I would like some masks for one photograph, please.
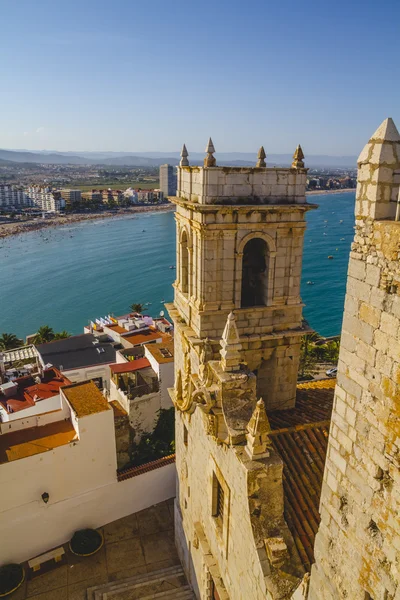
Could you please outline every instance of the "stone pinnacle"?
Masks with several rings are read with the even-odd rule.
[[[234,315],[232,311],[228,316],[226,324],[222,336],[221,343],[221,363],[222,369],[226,372],[231,372],[240,370],[241,356],[242,345],[241,345]]]
[[[215,150],[211,137],[210,136],[207,146],[205,150],[207,154],[206,158],[204,160],[204,167],[212,167],[216,166],[216,160],[213,154]]]
[[[184,143],[181,151],[181,155],[180,166],[189,166],[188,156],[188,152],[185,144]]]
[[[300,145],[300,143],[297,147],[293,156],[292,168],[304,168],[304,154]]]
[[[261,146],[258,152],[257,159],[258,157],[258,160],[256,164],[256,167],[265,167],[267,166],[265,160],[266,156],[265,151],[263,146]]]

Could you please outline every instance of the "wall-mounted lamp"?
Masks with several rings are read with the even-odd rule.
[[[49,494],[46,492],[44,492],[41,496],[42,499],[45,504],[47,504],[49,500]]]

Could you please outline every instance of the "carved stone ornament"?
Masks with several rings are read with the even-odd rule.
[[[182,411],[189,411],[193,403],[192,398],[191,370],[190,358],[188,354],[185,354],[184,361],[184,370],[183,377],[180,369],[177,373],[176,381],[175,386],[175,403],[178,409]]]

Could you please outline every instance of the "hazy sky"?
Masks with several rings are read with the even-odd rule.
[[[299,141],[307,154],[357,154],[383,119],[391,115],[400,129],[400,101],[399,0],[334,0],[254,0],[245,2],[234,0],[171,1],[159,0],[0,0],[0,147],[62,150],[167,151],[178,150],[184,141],[189,150],[202,151],[210,134],[218,151],[256,151],[262,143],[270,154],[292,152]]]

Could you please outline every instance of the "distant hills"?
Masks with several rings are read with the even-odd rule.
[[[63,153],[46,151],[0,150],[0,164],[15,163],[26,163],[72,165],[98,165],[116,167],[120,166],[135,167],[155,167],[167,163],[173,165],[178,165],[180,157],[179,152],[145,152],[138,155],[131,153],[105,152],[87,152],[77,153],[67,152]],[[356,156],[349,156],[307,155],[306,160],[306,167],[356,167]],[[256,153],[244,153],[236,152],[220,153],[216,153],[217,164],[222,164],[228,166],[254,166],[257,160]],[[267,166],[287,166],[291,164],[292,154],[271,154],[267,156]],[[190,163],[194,165],[202,163],[205,153],[192,152],[188,155]]]

